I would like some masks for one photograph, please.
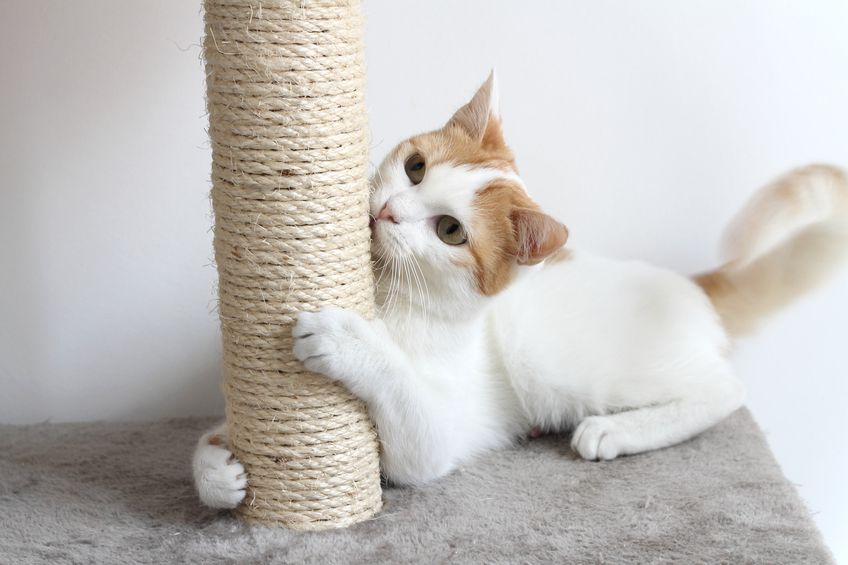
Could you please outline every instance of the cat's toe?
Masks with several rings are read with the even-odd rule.
[[[351,367],[355,365],[356,358],[361,355],[362,343],[361,332],[370,328],[358,314],[336,307],[326,306],[316,312],[301,312],[292,331],[294,356],[310,371],[322,374],[332,379],[344,381],[351,375]]]
[[[607,418],[602,416],[592,416],[584,419],[574,432],[571,444],[572,448],[583,458],[589,460],[611,460],[620,455],[620,448],[617,431],[614,424]]]
[[[334,318],[339,309],[331,309],[325,308],[318,312],[303,312],[299,314],[297,322],[293,328],[292,333],[294,340],[293,353],[298,360],[304,363],[309,370],[317,372],[325,372],[331,357],[337,353],[341,326]]]
[[[228,449],[213,444],[199,448],[195,462],[195,481],[200,499],[205,505],[215,508],[235,508],[245,496],[247,483],[245,472],[242,464],[235,460]]]
[[[324,335],[309,335],[301,338],[295,338],[293,352],[296,358],[302,362],[306,362],[311,359],[325,356],[334,352],[333,341]]]

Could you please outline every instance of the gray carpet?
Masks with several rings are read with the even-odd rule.
[[[24,427],[0,426],[0,564],[54,563],[415,563],[833,563],[795,489],[784,478],[748,412],[743,410],[701,437],[675,448],[605,463],[579,461],[569,451],[566,438],[540,438],[514,450],[493,454],[433,485],[417,489],[386,489],[384,512],[376,519],[345,530],[309,534],[243,526],[227,515],[200,507],[191,487],[189,458],[199,432],[211,424],[210,419],[180,419],[157,423],[40,425]]]

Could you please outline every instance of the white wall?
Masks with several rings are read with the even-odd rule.
[[[409,133],[439,126],[495,65],[499,70],[507,135],[517,153],[526,182],[541,203],[571,226],[573,245],[617,256],[642,258],[689,273],[713,265],[716,240],[724,222],[754,188],[788,167],[812,161],[848,162],[848,4],[837,1],[658,2],[627,3],[612,1],[543,3],[404,0],[366,3],[370,102],[374,160]],[[0,422],[140,418],[220,412],[218,345],[208,200],[209,152],[204,130],[203,71],[199,58],[202,23],[197,3],[162,0],[141,2],[6,0],[0,22],[0,336]],[[841,446],[848,422],[842,403],[848,392],[845,322],[848,318],[847,274],[777,317],[756,337],[741,344],[736,366],[750,389],[750,403],[788,477],[798,484],[835,552],[848,564],[848,454]]]
[[[3,172],[0,205],[0,420],[16,422],[160,417],[174,414],[215,412],[222,404],[217,389],[219,347],[213,307],[215,271],[210,265],[209,153],[204,126],[203,73],[196,44],[203,31],[199,7],[192,2],[32,1],[5,2],[0,20],[0,98],[0,168]]]

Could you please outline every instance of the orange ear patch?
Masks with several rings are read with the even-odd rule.
[[[416,136],[399,145],[387,159],[400,160],[415,152],[420,153],[424,158],[429,169],[441,163],[451,163],[456,165],[481,166],[498,169],[508,172],[517,172],[513,154],[504,141],[500,121],[493,121],[486,129],[482,144],[468,136],[460,127],[448,125],[441,129]]]
[[[496,294],[508,284],[513,274],[515,251],[517,247],[509,216],[514,187],[505,184],[493,184],[478,194],[474,201],[475,215],[472,221],[472,229],[468,244],[475,263],[473,269],[478,289],[484,295],[490,296]]]
[[[537,204],[531,200],[520,186],[511,181],[497,181],[479,193],[474,202],[476,212],[473,222],[472,236],[469,240],[469,248],[475,261],[474,272],[478,288],[482,294],[489,296],[496,294],[511,281],[517,265],[530,265],[538,263],[555,253],[565,244],[569,233],[566,227],[541,211]]]

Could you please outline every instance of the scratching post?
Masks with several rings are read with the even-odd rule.
[[[216,259],[219,275],[219,299],[224,351],[224,390],[231,448],[247,470],[248,493],[238,512],[247,521],[307,530],[346,526],[374,515],[381,507],[377,437],[362,403],[339,385],[307,371],[293,357],[290,331],[298,312],[332,304],[372,316],[374,305],[369,243],[366,124],[361,12],[358,0],[205,0],[207,95],[213,157],[212,172]]]

